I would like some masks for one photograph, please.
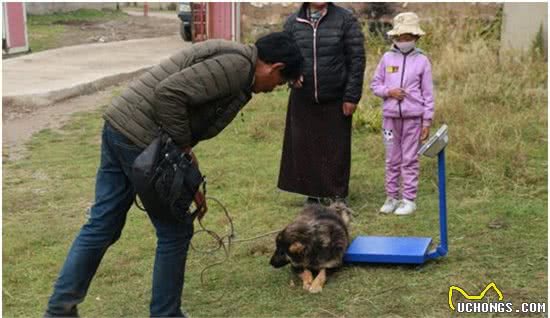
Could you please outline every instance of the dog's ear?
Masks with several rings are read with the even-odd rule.
[[[282,241],[283,237],[284,230],[282,231],[280,231],[277,235],[275,240],[276,244],[278,244]]]
[[[304,252],[305,246],[301,243],[298,240],[290,245],[288,249],[289,253],[296,254],[300,254]]]
[[[340,202],[335,202],[329,206],[329,208],[337,212],[343,220],[346,225],[347,227],[353,217],[354,211],[350,208],[344,203]]]
[[[343,220],[347,227],[350,223],[353,218],[354,211],[351,209],[346,207],[346,209],[341,210],[340,213]]]

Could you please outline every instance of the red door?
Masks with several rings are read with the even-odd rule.
[[[209,23],[208,37],[211,39],[221,39],[232,40],[232,2],[212,2],[208,4],[208,13]]]
[[[4,3],[6,31],[6,36],[7,46],[11,51],[18,48],[27,49],[26,26],[26,14],[24,4],[19,2],[8,2]]]
[[[202,41],[207,40],[206,27],[206,3],[200,2],[195,2],[191,4],[192,8],[192,18],[193,24],[192,28],[193,36],[193,42]]]

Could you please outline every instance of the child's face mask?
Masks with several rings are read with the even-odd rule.
[[[409,52],[415,47],[416,41],[399,42],[395,40],[393,42],[396,47],[402,52],[405,53]]]

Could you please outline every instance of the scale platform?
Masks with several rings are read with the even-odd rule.
[[[386,263],[409,264],[422,264],[427,260],[428,250],[433,238],[425,237],[399,237],[377,236],[359,236],[353,240],[344,257],[344,261],[350,263],[360,262],[373,263]]]
[[[437,156],[438,160],[439,215],[440,243],[435,249],[428,251],[433,238],[425,237],[363,236],[359,236],[352,242],[344,256],[344,262],[351,263],[371,263],[404,264],[422,264],[431,259],[435,259],[447,255],[448,250],[447,235],[447,211],[446,202],[445,159],[444,150],[449,141],[447,125],[443,125],[419,150],[417,154],[429,157],[433,157]]]

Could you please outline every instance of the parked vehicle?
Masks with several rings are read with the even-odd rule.
[[[185,41],[192,41],[192,11],[190,2],[184,2],[180,3],[179,2],[178,16],[181,21],[180,32],[181,38]]]

